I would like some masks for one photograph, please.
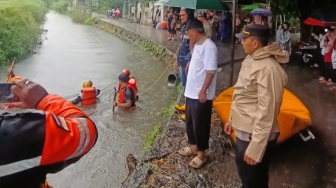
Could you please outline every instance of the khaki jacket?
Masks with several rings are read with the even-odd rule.
[[[234,87],[233,101],[232,103],[230,117],[234,129],[252,134],[250,143],[246,151],[246,155],[258,162],[261,162],[271,133],[277,133],[279,130],[277,119],[282,101],[284,87],[287,82],[287,75],[279,63],[287,63],[290,59],[287,51],[281,49],[279,45],[275,44],[270,45],[258,50],[251,56],[246,57],[242,64],[237,83]]]

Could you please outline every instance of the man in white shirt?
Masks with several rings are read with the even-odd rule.
[[[186,124],[188,139],[190,146],[180,149],[179,152],[182,155],[198,155],[188,164],[194,168],[200,168],[206,161],[205,152],[209,147],[209,142],[212,107],[212,102],[215,98],[216,80],[216,73],[218,61],[217,47],[205,34],[202,22],[198,20],[190,20],[186,28],[187,30],[188,36],[192,41],[196,41],[193,51],[193,54],[190,62],[187,66],[187,70],[188,72],[185,92],[186,102]]]

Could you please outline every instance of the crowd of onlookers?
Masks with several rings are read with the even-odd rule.
[[[319,46],[321,50],[319,56],[320,56],[319,61],[325,63],[320,63],[321,71],[321,77],[319,78],[319,82],[328,86],[331,86],[330,89],[336,89],[335,82],[336,84],[336,36],[336,32],[334,27],[330,27],[325,30],[327,30],[325,35],[320,36],[319,40],[320,42],[320,46]]]

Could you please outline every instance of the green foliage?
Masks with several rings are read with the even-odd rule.
[[[298,19],[300,23],[301,33],[301,39],[304,40],[308,39],[310,37],[311,27],[311,26],[304,24],[304,21],[315,11],[323,6],[325,6],[334,2],[334,0],[272,0],[271,3],[273,15],[285,15],[286,17],[286,21],[292,22],[293,25]]]
[[[32,51],[37,41],[38,36],[41,32],[40,31],[39,24],[42,23],[47,10],[45,4],[42,0],[2,0],[0,3],[0,64],[2,65],[10,62],[13,57],[19,58],[23,57]]]
[[[51,9],[52,9],[58,12],[63,14],[67,13],[69,4],[68,0],[58,0],[54,1],[51,5]]]
[[[89,18],[88,16],[84,22],[84,24],[88,25],[92,25],[95,24],[96,20],[94,17],[89,16]]]
[[[160,129],[160,125],[159,124],[154,126],[154,130],[146,134],[145,143],[145,150],[148,151],[152,146],[158,133]]]
[[[170,117],[174,114],[175,110],[175,104],[173,104],[167,108],[163,109],[160,114],[166,117]]]
[[[88,13],[78,10],[74,10],[68,14],[70,15],[70,16],[75,23],[85,24],[87,25],[91,25],[95,23],[95,18],[91,17]]]
[[[14,8],[14,7],[18,9],[27,11],[31,13],[34,18],[38,23],[42,23],[44,20],[45,15],[47,11],[46,3],[44,1],[40,0],[0,0],[0,6],[2,9],[5,8]]]

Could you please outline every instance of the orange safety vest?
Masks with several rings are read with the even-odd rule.
[[[128,83],[128,87],[129,87],[133,90],[135,97],[138,91],[135,78],[133,77],[131,77]],[[120,84],[119,83],[118,90],[119,91],[122,89]]]
[[[125,94],[124,93],[127,87],[123,88],[120,88],[119,91],[118,103],[125,103]]]
[[[93,87],[89,87],[91,88],[83,88],[82,91],[82,105],[88,105],[95,104],[96,102],[96,89]]]
[[[134,94],[135,95],[136,95],[138,91],[135,78],[133,77],[131,77],[128,83],[130,88],[133,90]]]

